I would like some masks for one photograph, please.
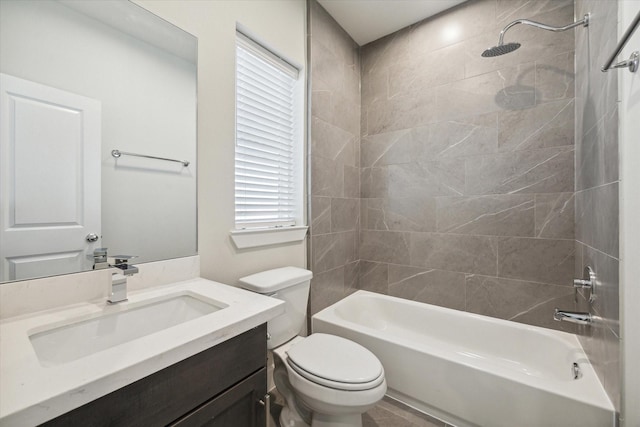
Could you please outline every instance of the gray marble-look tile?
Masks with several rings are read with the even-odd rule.
[[[433,87],[459,80],[464,78],[464,45],[460,43],[432,51],[421,51],[389,66],[388,71],[388,97],[405,96],[428,87]]]
[[[576,213],[575,217],[576,227],[576,239],[615,258],[619,258],[619,223],[618,182],[580,191],[575,194],[576,200]]]
[[[507,152],[495,155],[479,156],[466,159],[466,194],[504,194],[527,193],[552,193],[573,191],[574,181],[574,162],[573,158],[574,150],[572,146],[566,146],[527,151],[519,151]]]
[[[318,118],[327,122],[331,121],[333,114],[331,104],[332,106],[332,91],[322,82],[314,82],[310,85],[312,86],[311,99],[311,109],[313,117]]]
[[[533,325],[545,328],[558,330],[569,333],[576,334],[579,328],[577,325],[567,322],[555,321],[553,317],[555,308],[571,311],[577,311],[574,301],[574,295],[572,290],[568,294],[551,299],[536,306],[520,315],[513,318],[512,320],[521,323]]]
[[[564,240],[529,238],[512,237],[500,237],[498,244],[498,277],[518,279],[567,286],[572,286],[575,248],[573,240]]]
[[[619,414],[621,406],[621,386],[622,382],[621,373],[621,367],[620,348],[621,350],[620,338],[609,329],[605,329],[604,336],[604,358],[600,370],[597,366],[595,370],[603,372],[600,375],[603,380],[604,388],[611,399],[615,409]]]
[[[317,235],[311,237],[311,243],[313,247],[312,271],[317,272],[327,271],[357,260],[357,244],[356,240],[357,234],[353,231],[348,232],[334,233],[329,234]]]
[[[379,167],[394,164],[400,164],[412,162],[419,156],[423,150],[422,145],[424,140],[428,140],[429,127],[419,127],[408,130],[404,130],[381,133],[367,136],[363,138],[361,148],[361,163],[362,167]]]
[[[498,137],[498,146],[501,151],[526,150],[569,145],[574,145],[574,103],[572,99],[548,103],[521,110],[499,112],[498,121],[499,130]]]
[[[573,50],[569,52],[564,52],[554,56],[536,60],[535,70],[536,82],[536,103],[541,103],[565,99],[573,99],[575,92],[574,54]]]
[[[559,19],[553,25],[565,25],[564,21],[570,22],[573,18],[573,0],[497,0],[496,9],[496,23],[498,27],[502,27],[515,20],[521,18],[534,19],[530,17],[544,13],[546,13],[548,17],[556,15],[560,15]],[[570,14],[563,9],[571,9]]]
[[[575,259],[574,278],[583,278],[583,266],[584,268],[583,260],[584,244],[575,239]]]
[[[551,193],[547,194],[539,194],[535,195],[535,236],[544,238],[573,239],[575,236],[574,208],[575,204],[574,193]]]
[[[344,193],[344,165],[326,158],[312,155],[311,158],[311,196],[343,197]]]
[[[465,274],[445,270],[427,269],[395,265],[389,265],[389,281],[388,290],[390,295],[411,300],[437,305],[460,310],[465,310]]]
[[[346,94],[338,92],[334,92],[332,95],[332,116],[331,123],[347,131],[354,135],[359,136],[361,132],[360,126],[361,104],[359,99],[355,100],[350,100]]]
[[[409,38],[409,46],[410,52],[429,52],[456,44],[484,33],[496,27],[495,1],[469,1],[462,4],[434,17],[422,21],[410,27]]]
[[[612,330],[614,334],[620,336],[620,327],[619,286],[620,282],[619,277],[619,261],[590,247],[584,246],[583,267],[588,265],[592,267],[596,276],[595,300],[591,312],[596,311],[598,315],[602,317],[608,328]]]
[[[398,131],[369,135],[362,140],[361,163],[364,167],[411,163],[417,160],[425,162],[472,155],[490,154],[497,152],[497,113],[490,113],[477,116],[466,117]]]
[[[460,195],[464,194],[465,181],[464,170],[465,159],[457,158],[426,162],[421,161],[404,164],[392,165],[388,166],[388,188],[389,196],[394,198],[417,197],[428,197],[454,195]]]
[[[437,120],[440,121],[503,110],[514,110],[534,106],[536,97],[535,88],[534,62],[530,62],[469,78],[440,86],[436,87],[437,109]]]
[[[362,229],[400,231],[435,231],[436,227],[436,206],[435,199],[430,197],[414,197],[410,198],[363,199],[362,207],[363,212]]]
[[[409,233],[389,231],[384,231],[362,230],[360,233],[360,247],[359,245],[360,257],[362,260],[401,264],[406,264],[409,258],[410,242],[410,238]]]
[[[356,291],[360,288],[359,284],[360,276],[360,262],[356,260],[345,265],[344,286],[345,297]]]
[[[360,197],[365,198],[383,198],[388,196],[388,167],[375,167],[373,168],[364,168],[360,169]]]
[[[400,95],[368,105],[363,104],[362,114],[367,114],[367,128],[364,133],[368,135],[397,130],[411,128],[435,122],[439,107],[436,107],[436,101],[435,90],[431,88],[422,88],[419,90],[408,94]]]
[[[447,158],[474,155],[489,154],[497,152],[498,135],[497,120],[497,113],[491,113],[461,118],[436,123],[430,126],[428,145],[424,151],[422,159],[427,160],[438,158]]]
[[[343,193],[344,197],[349,198],[360,198],[360,168],[351,166],[344,166],[343,171],[344,180],[343,183]]]
[[[340,62],[350,65],[356,64],[355,57],[352,52],[357,49],[357,45],[346,32],[320,4],[314,1],[310,4],[311,10],[311,23],[309,30],[313,39],[330,51],[335,53]]]
[[[344,165],[356,166],[356,147],[357,137],[354,135],[342,129],[313,116],[311,124],[311,154],[329,159]]]
[[[333,198],[331,201],[331,232],[356,231],[359,220],[359,203],[358,199],[352,198]]]
[[[362,69],[361,74],[361,104],[363,109],[364,109],[374,104],[388,99],[388,81],[389,77],[388,66],[387,68],[377,69]],[[367,126],[362,126],[363,134],[367,134],[366,130]],[[364,51],[367,48],[363,48]]]
[[[534,237],[534,195],[495,195],[491,196],[436,197],[437,209],[437,231],[449,233],[509,236],[525,236]]]
[[[314,275],[311,282],[310,297],[310,311],[312,315],[344,298],[345,294],[344,286],[345,268],[346,267],[342,266],[331,270],[322,272],[313,271]]]
[[[311,64],[311,75],[314,81],[322,81],[334,91],[343,91],[343,77],[345,69],[345,63],[332,51],[319,42],[317,37],[312,37],[310,46],[312,59]]]
[[[405,58],[413,53],[409,43],[413,28],[409,27],[386,36],[365,45],[361,47],[361,69],[365,72],[384,70],[396,62]]]
[[[358,289],[360,289],[383,294],[388,294],[388,268],[389,264],[366,261],[362,260],[359,264],[360,270],[359,285]]]
[[[579,190],[590,188],[600,185],[607,184],[618,180],[618,117],[617,108],[614,108],[611,113],[603,117],[585,134],[580,139],[581,143],[576,145],[576,189]]]
[[[552,285],[526,281],[474,275],[467,275],[466,282],[467,305],[465,310],[475,313],[510,320],[522,318],[531,311],[560,297],[573,296],[573,289],[569,287]],[[554,314],[552,311],[546,315],[550,317]]]
[[[331,232],[331,198],[327,197],[319,197],[313,196],[311,199],[311,225],[310,229],[311,235],[322,234],[326,234]]]
[[[420,267],[430,268],[461,272],[490,275],[496,275],[497,256],[498,250],[497,237],[428,233],[411,233],[410,246],[410,265]],[[406,258],[397,264],[406,264]]]

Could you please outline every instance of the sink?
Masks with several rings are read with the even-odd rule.
[[[104,313],[97,317],[76,319],[62,326],[29,334],[29,339],[42,366],[48,367],[67,363],[113,347],[172,327],[215,312],[225,308],[226,304],[198,298],[185,294],[180,294],[153,301],[132,305],[121,304],[105,307]]]

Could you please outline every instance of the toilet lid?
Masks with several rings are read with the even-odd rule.
[[[336,336],[319,333],[315,333],[291,347],[287,352],[288,359],[292,368],[301,375],[311,381],[331,387],[349,390],[373,388],[384,380],[382,365],[375,355],[365,348],[355,342]]]

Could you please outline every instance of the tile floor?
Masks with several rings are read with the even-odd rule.
[[[374,407],[363,415],[363,427],[454,427],[441,421],[420,412],[390,398],[386,397]],[[279,420],[279,416],[283,406],[283,399],[276,390],[271,392],[272,398],[271,412],[273,419],[268,427],[280,427]]]

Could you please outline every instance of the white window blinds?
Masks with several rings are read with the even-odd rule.
[[[235,216],[236,228],[272,227],[295,225],[296,211],[296,187],[294,179],[295,137],[294,93],[299,70],[238,32],[236,51],[236,137],[235,160]]]

